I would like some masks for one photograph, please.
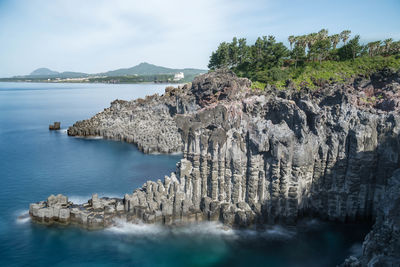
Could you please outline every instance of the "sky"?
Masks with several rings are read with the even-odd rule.
[[[258,36],[274,35],[276,39],[287,44],[288,35],[299,35],[318,31],[323,28],[328,29],[330,34],[337,33],[345,29],[351,30],[353,35],[360,34],[362,43],[391,37],[395,40],[400,40],[400,0],[252,0],[158,0],[10,0],[0,0],[0,78],[28,74],[35,69],[45,67],[58,71],[75,71],[89,73],[97,73],[115,69],[131,67],[143,62],[174,68],[184,68],[189,67],[206,69],[211,52],[223,41],[230,41],[234,36],[246,38],[252,44]]]

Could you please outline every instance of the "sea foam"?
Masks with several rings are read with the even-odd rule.
[[[68,196],[68,200],[74,203],[75,204],[83,204],[88,202],[88,200],[92,198],[92,195],[81,196],[77,195],[73,195],[69,197]],[[123,197],[123,195],[104,193],[99,192],[98,194],[99,198],[105,197],[112,198],[119,198]]]
[[[171,227],[163,225],[136,223],[127,222],[121,219],[116,221],[115,225],[111,227],[106,229],[107,232],[117,234],[127,235],[131,235],[150,238],[155,237],[171,236],[204,237],[236,237],[236,231],[225,227],[221,224],[212,222],[206,222],[189,224],[184,226],[175,226]]]
[[[17,217],[16,222],[19,224],[24,224],[30,221],[31,219],[29,215],[29,211],[27,210],[21,210],[23,211],[18,211],[16,215]]]
[[[230,228],[218,222],[207,222],[193,223],[181,226],[171,226],[137,223],[128,222],[125,220],[120,219],[115,222],[115,225],[105,230],[106,232],[121,235],[125,235],[150,238],[156,238],[170,236],[193,238],[220,238],[232,240],[233,239],[255,239],[259,238],[268,239],[291,239],[296,235],[296,231],[291,229],[276,225],[274,226],[270,226],[263,230],[257,230],[247,229],[239,230]]]

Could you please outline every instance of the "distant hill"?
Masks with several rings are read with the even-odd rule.
[[[69,72],[71,71],[62,72],[54,71],[47,68],[38,68],[32,72],[28,75],[21,76],[17,76],[14,78],[36,78],[36,79],[40,78],[44,79],[49,78],[82,78],[87,77],[90,75],[89,74],[78,72]]]
[[[37,69],[32,72],[31,72],[29,76],[42,76],[51,75],[55,75],[59,74],[59,72],[51,70],[47,68],[39,68]]]
[[[145,75],[168,74],[174,74],[179,72],[183,72],[186,75],[195,75],[208,72],[207,71],[207,70],[188,68],[180,69],[174,69],[155,65],[144,62],[130,68],[123,68],[103,73],[100,73],[100,75],[109,76],[115,76],[138,75]]]

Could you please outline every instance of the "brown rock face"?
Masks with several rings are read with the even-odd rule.
[[[250,80],[237,78],[231,71],[217,71],[197,77],[191,86],[169,88],[163,96],[154,96],[129,102],[115,100],[109,108],[86,121],[76,123],[67,131],[71,135],[97,135],[129,141],[137,144],[145,152],[164,152],[183,151],[183,158],[177,165],[177,170],[162,181],[149,181],[131,194],[126,194],[123,200],[123,211],[117,211],[117,199],[115,204],[100,205],[102,201],[95,197],[84,207],[73,207],[96,212],[89,221],[89,216],[79,215],[81,225],[108,225],[116,215],[132,220],[139,220],[149,223],[161,223],[170,224],[204,220],[218,220],[228,225],[240,227],[277,222],[295,223],[297,219],[307,215],[344,222],[380,218],[365,242],[363,259],[349,259],[347,264],[367,263],[378,259],[392,261],[399,258],[398,242],[398,205],[386,205],[388,210],[382,211],[382,205],[390,195],[390,202],[398,203],[399,199],[392,177],[395,170],[399,168],[399,142],[400,120],[397,92],[400,88],[398,81],[399,74],[394,72],[377,74],[375,78],[361,83],[328,85],[315,91],[271,90],[260,92],[250,91]],[[360,102],[360,95],[373,96],[382,92],[386,93],[380,100],[369,105]],[[387,239],[379,239],[384,235],[382,231],[389,231],[394,238],[389,242],[390,250],[381,248]],[[35,205],[32,214],[45,208],[50,204],[43,202]],[[390,108],[384,105],[385,101],[394,101]]]
[[[230,101],[233,100],[237,100],[244,96],[248,91],[252,83],[247,79],[243,78],[243,79],[238,78],[232,71],[226,70],[221,70],[219,71],[213,72],[196,77],[193,82],[191,90],[200,106],[203,107],[219,101],[224,100]]]

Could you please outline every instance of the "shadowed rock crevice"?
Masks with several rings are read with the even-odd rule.
[[[218,220],[229,226],[246,227],[268,223],[294,223],[303,216],[314,216],[329,220],[344,222],[375,219],[379,212],[382,199],[387,196],[392,183],[390,178],[395,170],[399,168],[399,128],[400,118],[397,103],[389,110],[360,100],[368,89],[346,84],[329,85],[313,92],[289,90],[284,92],[276,90],[260,92],[251,91],[249,80],[238,78],[230,71],[217,71],[197,77],[191,86],[168,88],[163,96],[157,95],[134,101],[114,101],[110,108],[83,122],[78,122],[67,131],[71,135],[101,135],[109,138],[125,140],[135,143],[145,152],[162,152],[183,151],[183,158],[177,165],[177,170],[162,181],[149,181],[131,194],[126,194],[123,199],[98,199],[96,195],[87,204],[79,205],[64,201],[61,205],[70,212],[69,223],[76,223],[89,228],[105,227],[111,224],[116,217],[123,217],[130,221],[139,220],[148,223],[176,224],[206,220]],[[31,205],[31,216],[36,221],[49,223],[61,221],[59,204],[47,201]],[[400,88],[395,78],[382,81],[384,88],[397,101],[396,95]],[[366,254],[362,261],[368,262],[372,258]],[[386,221],[387,215],[383,215],[382,221]]]

